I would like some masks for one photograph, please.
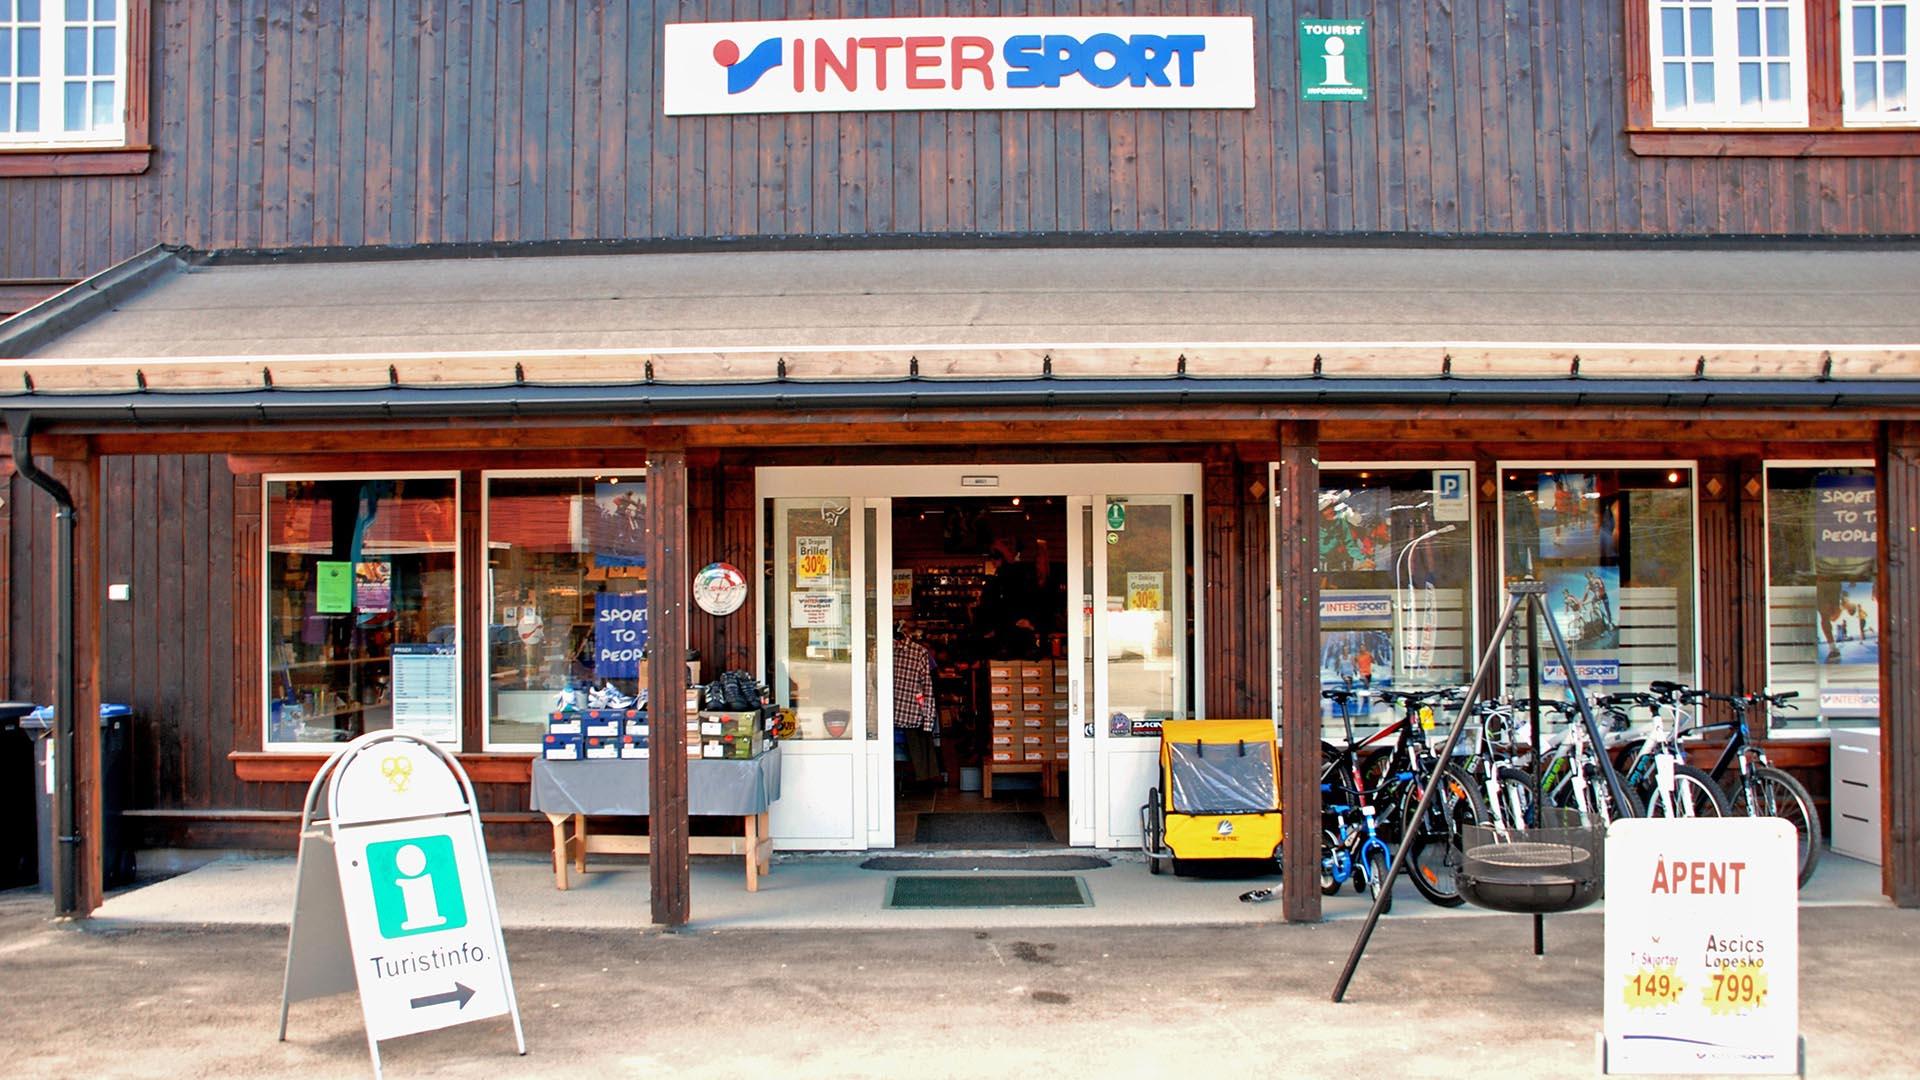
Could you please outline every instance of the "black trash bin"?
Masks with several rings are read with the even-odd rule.
[[[37,883],[37,812],[33,793],[36,781],[32,737],[20,724],[36,708],[32,703],[0,702],[0,889],[31,886]]]
[[[131,884],[134,874],[134,852],[125,839],[123,820],[129,777],[132,711],[125,705],[103,703],[100,707],[101,741],[101,796],[102,802],[104,887],[111,888]],[[35,830],[38,837],[38,879],[40,891],[53,890],[53,839],[52,770],[48,759],[54,747],[52,706],[38,707],[19,724],[34,737],[35,799],[39,821],[50,824]]]

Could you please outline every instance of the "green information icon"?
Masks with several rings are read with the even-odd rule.
[[[1367,23],[1365,19],[1299,19],[1298,30],[1302,99],[1309,101],[1367,101],[1369,96],[1369,58]]]
[[[464,927],[468,919],[451,837],[443,835],[430,835],[417,838],[368,844],[367,863],[381,936],[390,939]]]
[[[1107,526],[1110,531],[1125,531],[1127,520],[1127,508],[1125,503],[1119,502],[1109,502],[1106,508]]]

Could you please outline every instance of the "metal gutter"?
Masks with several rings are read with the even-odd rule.
[[[75,830],[76,808],[74,777],[75,708],[74,701],[74,592],[73,547],[75,508],[69,491],[56,479],[39,468],[32,455],[32,414],[8,411],[4,421],[13,438],[13,467],[27,480],[47,493],[56,503],[56,548],[53,568],[55,607],[54,797],[56,824],[54,854],[54,898],[56,915],[70,916],[79,912],[77,848],[82,839]]]
[[[1283,405],[1398,404],[1428,406],[1541,405],[1620,405],[1690,409],[1724,406],[1780,406],[1818,408],[1920,407],[1920,379],[1885,380],[1525,379],[1437,379],[1314,378],[1254,379],[1189,378],[968,380],[893,380],[881,382],[632,383],[595,385],[405,386],[351,389],[264,388],[241,391],[150,391],[92,394],[35,392],[7,396],[0,404],[29,409],[44,421],[87,421],[128,424],[336,419],[438,419],[700,412],[710,414],[788,409],[1075,407],[1162,405]]]

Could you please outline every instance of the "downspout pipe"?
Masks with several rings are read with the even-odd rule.
[[[24,412],[8,412],[4,419],[12,437],[13,465],[20,474],[51,497],[57,507],[54,567],[55,621],[54,725],[55,801],[54,890],[56,916],[72,916],[79,910],[78,849],[81,838],[77,835],[74,754],[74,591],[73,548],[75,509],[69,489],[35,464],[32,447],[32,415]]]

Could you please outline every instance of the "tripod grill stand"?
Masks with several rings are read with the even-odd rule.
[[[1433,774],[1428,777],[1417,806],[1408,818],[1405,831],[1409,834],[1428,811],[1474,707],[1481,700],[1520,608],[1525,604],[1532,744],[1535,762],[1533,804],[1536,816],[1543,822],[1546,810],[1541,782],[1545,759],[1540,734],[1538,625],[1544,621],[1578,713],[1603,770],[1613,804],[1623,808],[1629,805],[1622,783],[1605,751],[1603,737],[1563,634],[1545,607],[1546,583],[1529,579],[1509,584],[1509,598],[1437,759]],[[1340,1004],[1411,850],[1410,835],[1403,836],[1387,874],[1385,885],[1374,901],[1332,995],[1332,1001]],[[1543,953],[1543,914],[1534,913],[1535,955]]]

